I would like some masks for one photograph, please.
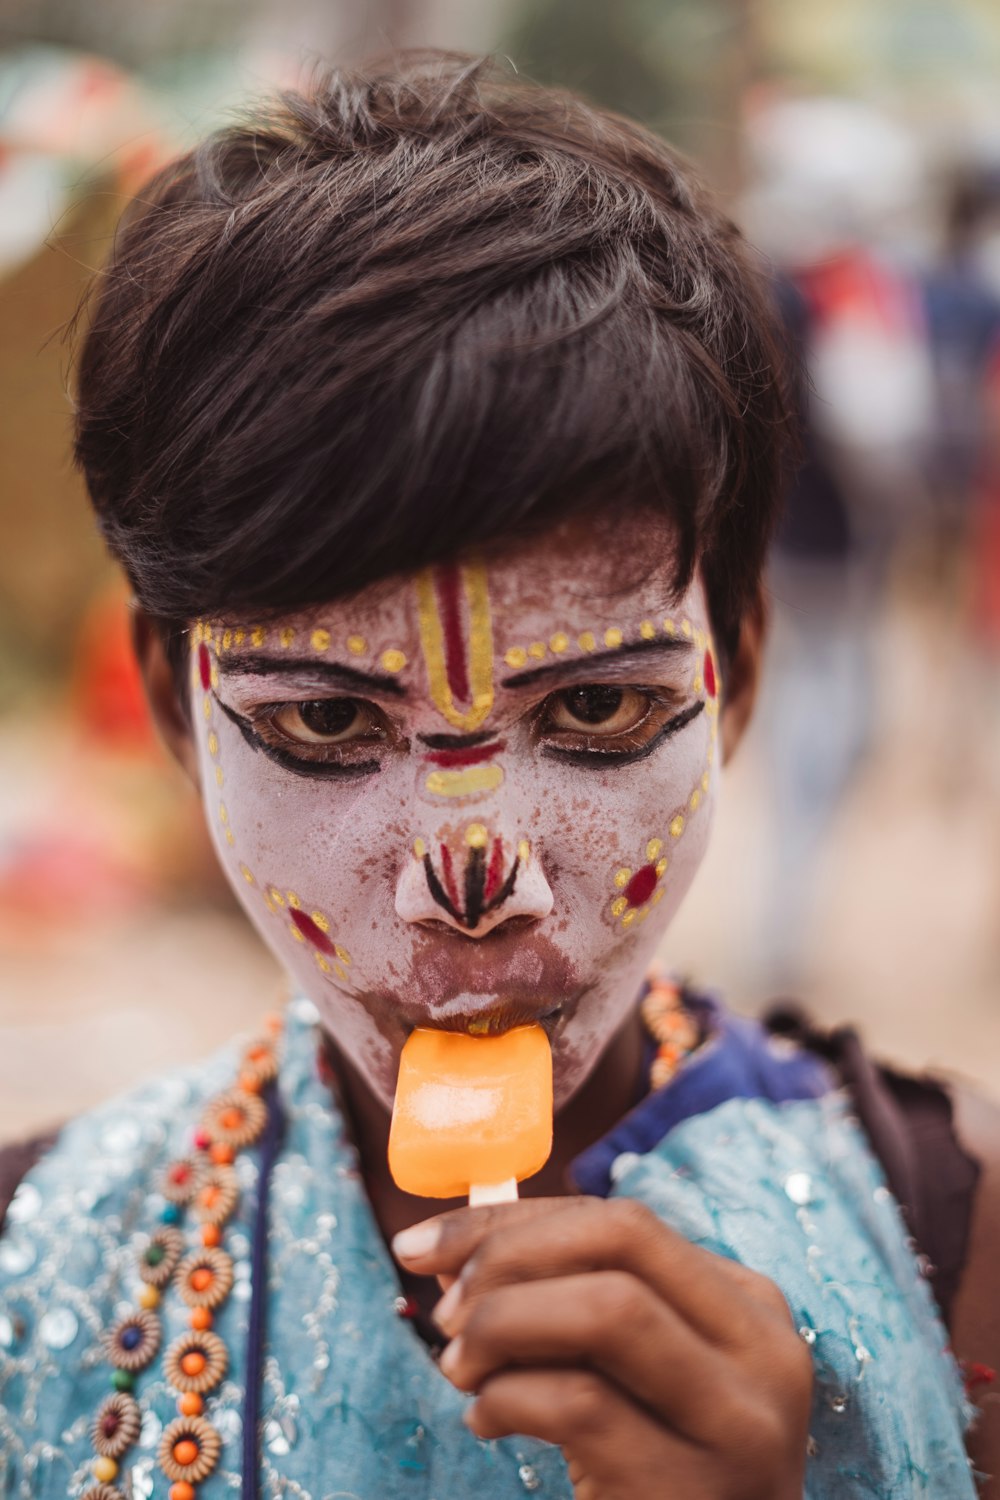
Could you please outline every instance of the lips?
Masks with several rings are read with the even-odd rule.
[[[498,1036],[518,1027],[535,1024],[541,1025],[551,1040],[576,1004],[575,1000],[553,1004],[551,1000],[540,1001],[537,997],[531,1002],[518,1002],[507,996],[464,996],[444,1007],[432,1008],[415,1019],[414,1026],[486,1036]]]

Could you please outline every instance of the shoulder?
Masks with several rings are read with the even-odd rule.
[[[2,1230],[9,1205],[22,1179],[54,1145],[58,1137],[57,1130],[12,1143],[0,1146],[0,1230]]]
[[[1000,1261],[1000,1106],[965,1084],[951,1087],[956,1132],[964,1147],[979,1161],[981,1173],[975,1197],[967,1261],[953,1309],[952,1330],[955,1353],[972,1375],[977,1366],[1000,1372],[1000,1283],[996,1269]],[[971,1392],[981,1411],[969,1440],[969,1450],[978,1471],[993,1477],[983,1485],[982,1494],[992,1500],[1000,1500],[1000,1383],[976,1385]]]

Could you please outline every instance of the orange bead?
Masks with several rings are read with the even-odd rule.
[[[175,1462],[182,1467],[194,1464],[199,1456],[199,1446],[193,1439],[182,1439],[174,1445],[172,1452]]]
[[[196,1492],[194,1487],[186,1481],[179,1481],[171,1486],[169,1493],[169,1500],[195,1500]]]
[[[198,1267],[191,1273],[189,1280],[191,1287],[197,1292],[203,1292],[210,1287],[214,1279],[211,1269],[207,1267]]]
[[[250,1047],[244,1055],[244,1060],[251,1065],[264,1063],[270,1060],[271,1053],[269,1049],[262,1045],[258,1044]]]
[[[273,1035],[279,1034],[283,1029],[284,1024],[282,1014],[274,1012],[264,1016],[263,1025],[266,1030]]]
[[[233,1147],[226,1143],[219,1142],[214,1144],[210,1149],[210,1153],[212,1161],[217,1164],[229,1164],[233,1162],[235,1154]]]
[[[215,1206],[220,1196],[220,1190],[216,1185],[211,1185],[201,1190],[199,1196],[199,1200],[204,1207],[211,1209]]]
[[[192,1349],[181,1358],[181,1368],[186,1375],[193,1377],[200,1375],[204,1371],[206,1364],[206,1358],[204,1354]]]
[[[204,1307],[198,1307],[192,1311],[190,1319],[190,1325],[194,1330],[203,1331],[211,1328],[213,1320],[212,1314],[208,1308]]]
[[[210,1248],[216,1247],[221,1243],[222,1235],[221,1227],[217,1225],[204,1225],[201,1232],[202,1242],[205,1247]]]
[[[184,1416],[199,1416],[204,1410],[204,1401],[202,1396],[192,1392],[188,1392],[181,1395],[178,1401],[178,1412]]]
[[[261,1088],[261,1081],[255,1073],[251,1072],[244,1072],[239,1075],[238,1082],[238,1086],[242,1091],[250,1093],[259,1093]]]
[[[244,1115],[242,1110],[235,1106],[231,1106],[222,1112],[219,1118],[220,1125],[226,1130],[238,1130],[244,1123]]]

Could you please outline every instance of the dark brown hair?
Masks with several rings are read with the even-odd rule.
[[[539,527],[593,502],[653,505],[668,513],[680,538],[678,589],[700,559],[722,652],[732,651],[742,616],[755,599],[779,500],[787,416],[766,281],[744,241],[675,152],[638,126],[562,92],[530,86],[481,59],[422,51],[355,74],[336,70],[239,126],[219,132],[161,172],[124,217],[111,261],[96,284],[79,362],[76,452],[105,536],[144,606],[170,632],[198,617],[296,608],[338,597],[375,580]]]

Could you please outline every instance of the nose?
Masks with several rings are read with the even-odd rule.
[[[407,922],[441,921],[468,937],[481,938],[512,917],[544,918],[552,911],[554,897],[540,863],[526,838],[513,838],[475,822],[456,834],[440,836],[432,845],[418,838],[400,875],[396,895],[396,911]]]

